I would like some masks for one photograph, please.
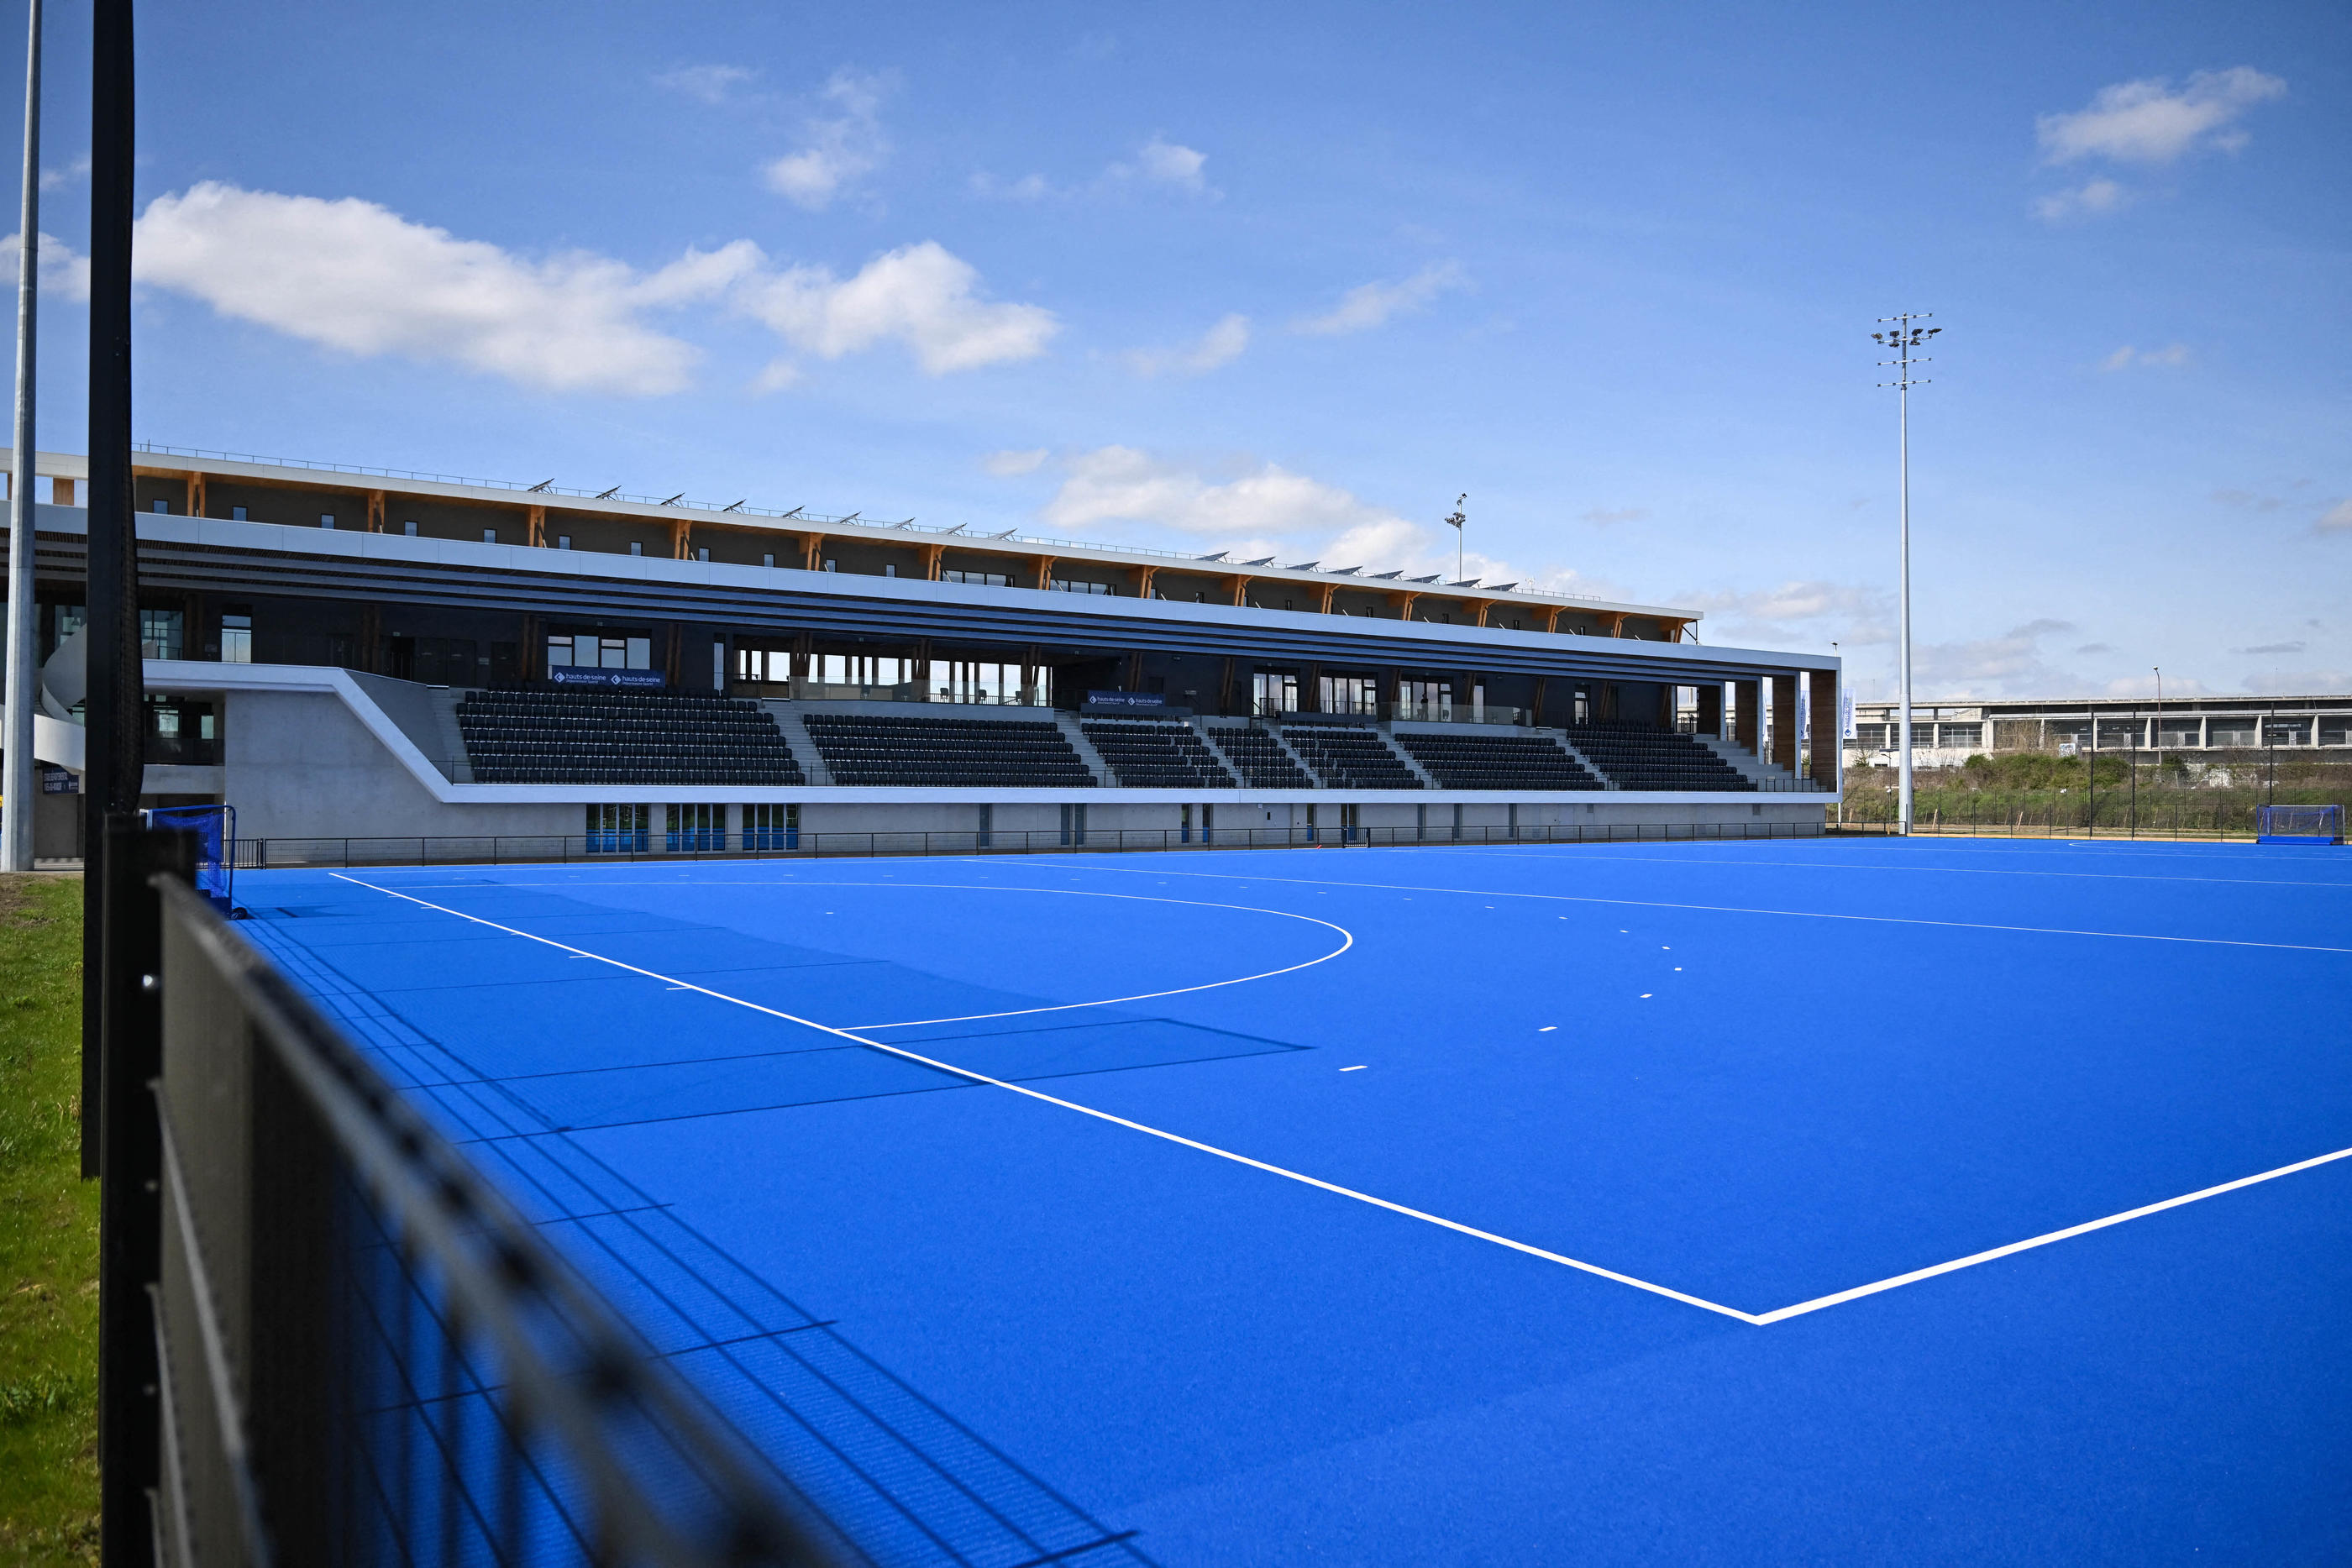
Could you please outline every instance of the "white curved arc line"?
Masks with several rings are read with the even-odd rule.
[[[1088,867],[1098,872],[1197,877],[1341,888],[1362,891],[1394,891],[1520,899],[1856,923],[1867,923],[2032,935],[2043,935],[2352,956],[2352,947],[2267,942],[2200,936],[2050,927],[1829,912],[1774,909],[1567,894],[1294,878],[1239,873],[1192,873],[1114,866]]]
[[[841,1027],[871,1030],[904,1028],[962,1021],[974,1021],[1122,1004],[1234,986],[1298,971],[1339,956],[1353,947],[1353,933],[1335,923],[1292,912],[1220,903],[1057,888],[1030,888],[981,884],[924,884],[892,883],[825,883],[824,887],[853,886],[913,887],[931,890],[1012,892],[1069,896],[1099,897],[1256,913],[1323,925],[1341,936],[1340,946],[1303,962],[1256,974],[1132,996],[969,1015],[913,1020],[858,1023]]]
[[[1753,1314],[1272,1164],[880,1041],[688,982],[568,944],[418,898],[402,892],[331,871],[331,877],[492,929],[538,943],[821,1032],[978,1083],[1072,1112],[1272,1175],[1753,1325],[1761,1322]]]
[[[905,1028],[962,1021],[975,1021],[1123,1004],[1248,983],[1301,970],[1342,956],[1353,946],[1353,933],[1333,922],[1294,912],[1221,903],[1073,889],[1029,887],[1002,884],[936,884],[886,882],[729,880],[725,886],[792,886],[815,892],[842,887],[874,887],[967,892],[977,891],[1050,894],[1148,902],[1255,913],[1323,925],[1341,936],[1340,946],[1304,962],[1257,974],[1131,996],[970,1015],[913,1020],[856,1023],[839,1027],[874,1030]],[[581,886],[705,886],[709,883],[616,881],[592,884],[562,882],[545,883],[496,883],[409,885],[431,887]]]

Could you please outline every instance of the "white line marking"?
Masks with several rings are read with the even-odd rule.
[[[1771,1324],[2351,1157],[2352,1148],[2342,1149],[2045,1234],[1756,1315],[1678,1291],[1096,1109],[691,983],[687,983],[628,963],[334,872],[329,876],[464,920],[799,1025],[985,1085],[1105,1122],[1498,1246],[1759,1327]]]
[[[1322,882],[1322,885],[1387,891],[1410,890],[1471,896],[1495,896],[1619,906],[1976,930],[2014,934],[2047,935],[2330,954],[2352,955],[2352,947],[2166,935],[2018,925],[1878,915],[1760,908],[1496,890],[1465,889],[1398,884]],[[1321,879],[1260,877],[1258,881],[1313,884]],[[1133,868],[1106,866],[1090,868],[1107,873],[1129,873]],[[1218,873],[1171,872],[1165,874],[1216,878]]]
[[[1338,933],[1342,939],[1338,948],[1295,965],[1256,974],[1129,996],[975,1014],[912,1020],[852,1023],[843,1028],[874,1030],[908,1028],[959,1021],[976,1021],[1117,1005],[1239,985],[1302,970],[1340,956],[1353,947],[1353,934],[1337,923],[1294,912],[1222,903],[1056,887],[1041,888],[984,883],[911,884],[895,880],[887,882],[824,882],[823,888],[862,887],[943,891],[982,891],[1113,899],[1248,912],[1318,925]],[[407,884],[435,890],[444,886],[470,889],[524,886],[567,887],[594,885],[631,887],[672,885],[699,888],[713,886],[808,886],[799,882],[760,879],[725,879],[719,883],[682,881],[674,883],[622,880],[594,883],[572,882],[544,883],[473,882],[444,884]]]
[[[2343,891],[2352,888],[2352,883],[2330,881],[2205,877],[2134,873],[2044,871],[1992,867],[1829,861],[1765,861],[1720,856],[1688,859],[1658,855],[1641,856],[1599,852],[1588,849],[1575,855],[1576,862],[1604,861],[1681,869],[1740,869],[1755,867],[1904,873],[2030,877],[2076,880],[2119,880],[2312,888]],[[1485,851],[1475,848],[1458,850],[1451,845],[1413,847],[1486,859],[1517,859],[1558,862],[1559,857],[1530,849]],[[1551,847],[1562,851],[1577,850],[1579,846],[1566,843]]]
[[[1934,1277],[2032,1249],[2226,1193],[2351,1157],[2352,1148],[2346,1148],[2087,1222],[1858,1287],[1765,1312],[1754,1320],[1760,1325],[1767,1325]]]
[[[1349,1072],[1366,1070],[1365,1063],[1343,1068],[1339,1071],[1344,1072]]]
[[[688,984],[684,987],[721,1001],[805,1027],[976,1082],[1073,1112],[1441,1228],[1752,1324],[1759,1320],[1747,1312],[1263,1161],[915,1052],[700,986]],[[652,979],[678,985],[673,977],[597,953],[445,906],[337,872],[329,873],[334,878],[512,936],[596,960]]]

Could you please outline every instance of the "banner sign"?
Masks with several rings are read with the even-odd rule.
[[[79,794],[79,775],[64,768],[45,768],[41,774],[41,791],[46,794]]]
[[[656,671],[551,666],[548,671],[548,681],[554,685],[614,689],[659,691],[667,688],[662,674]]]
[[[1134,693],[1120,690],[1089,690],[1087,695],[1087,706],[1156,712],[1164,710],[1167,706],[1163,694]]]

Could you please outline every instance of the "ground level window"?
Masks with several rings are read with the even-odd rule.
[[[650,806],[644,804],[592,803],[585,806],[587,853],[643,853],[647,850],[650,821]]]
[[[745,804],[742,808],[741,847],[746,850],[791,850],[799,848],[800,809],[797,803]]]
[[[669,853],[722,850],[726,847],[725,806],[706,803],[675,804],[667,805],[665,848]]]

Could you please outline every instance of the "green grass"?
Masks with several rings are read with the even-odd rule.
[[[79,1177],[81,882],[76,877],[0,877],[0,1561],[12,1564],[79,1564],[98,1562],[96,1433],[97,1186]]]

